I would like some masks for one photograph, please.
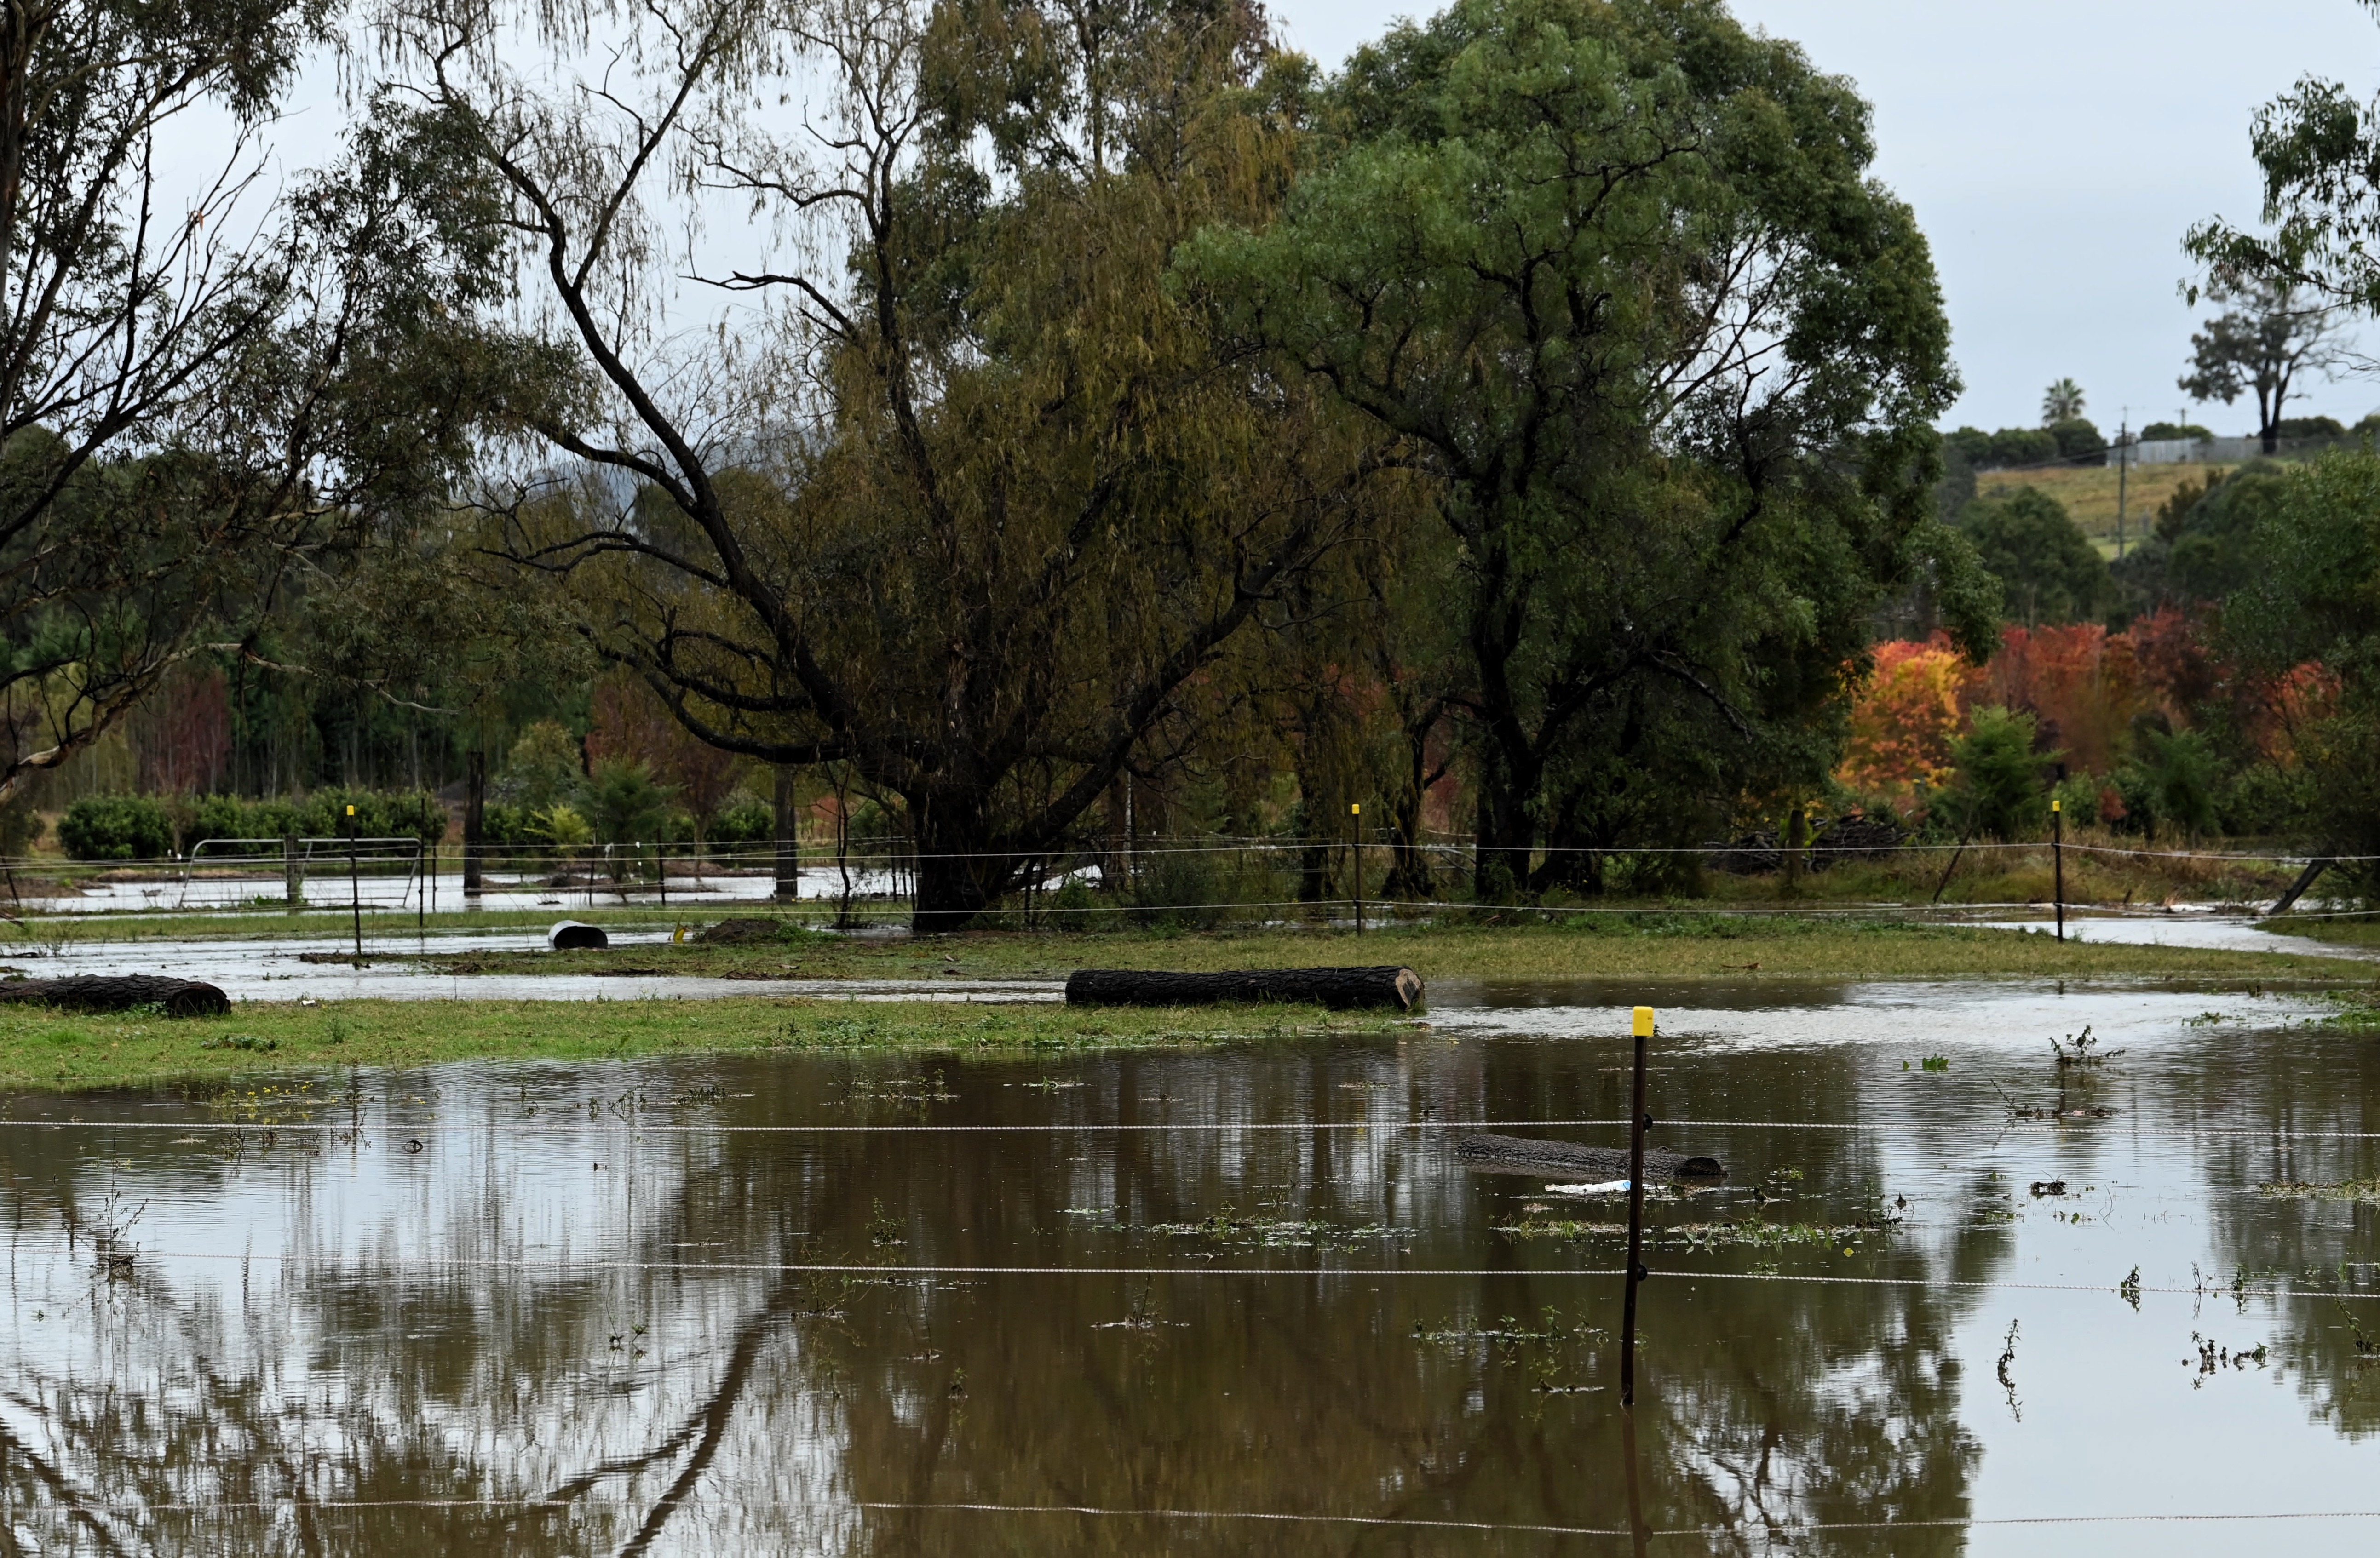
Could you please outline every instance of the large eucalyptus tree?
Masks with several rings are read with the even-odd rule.
[[[1432,473],[1455,547],[1443,594],[1459,617],[1465,672],[1454,699],[1473,735],[1480,896],[1494,899],[1570,876],[1597,851],[1750,791],[1820,781],[1877,603],[1937,562],[1954,586],[1973,574],[1927,508],[1939,455],[1930,424],[1956,389],[1934,269],[1910,211],[1873,179],[1866,104],[1788,42],[1748,32],[1711,0],[1464,0],[1358,53],[1323,99],[1336,146],[1273,223],[1210,233],[1184,264],[1232,328],[1362,413]]]

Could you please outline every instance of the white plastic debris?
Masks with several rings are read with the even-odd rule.
[[[1631,1181],[1624,1179],[1596,1183],[1549,1184],[1545,1187],[1547,1193],[1580,1196],[1590,1196],[1624,1193],[1631,1189]]]

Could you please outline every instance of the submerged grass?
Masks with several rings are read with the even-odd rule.
[[[2259,1193],[2268,1199],[2288,1200],[2339,1201],[2380,1205],[2380,1178],[2332,1182],[2281,1181],[2262,1183],[2257,1187]]]
[[[918,1002],[850,1003],[754,998],[692,1001],[375,1001],[243,1004],[223,1018],[176,1019],[133,1014],[79,1015],[35,1008],[0,1007],[0,1086],[76,1088],[329,1067],[410,1067],[468,1059],[552,1060],[747,1051],[972,1052],[1091,1050],[1276,1040],[1328,1033],[1378,1033],[1392,1024],[1387,1017],[1327,1013],[1314,1008],[1255,1007],[1160,1010]]]
[[[1729,1221],[1646,1226],[1643,1235],[1646,1248],[1680,1250],[1712,1250],[1736,1248],[1773,1250],[1794,1247],[1848,1247],[1891,1230],[1889,1223],[1868,1222],[1840,1225],[1771,1223],[1757,1217]],[[1626,1223],[1547,1217],[1534,1213],[1519,1222],[1497,1227],[1496,1231],[1513,1238],[1548,1238],[1568,1242],[1626,1239],[1628,1230]]]
[[[1196,971],[1337,964],[1405,964],[1430,979],[1464,977],[1515,981],[1621,977],[1688,978],[1760,975],[1837,978],[2130,975],[2134,976],[2370,979],[2370,964],[2312,955],[2125,945],[1874,916],[1794,913],[1728,917],[1653,908],[1500,917],[1468,912],[1430,924],[1368,930],[1276,928],[1219,931],[984,932],[922,938],[849,938],[788,925],[778,939],[722,945],[697,941],[601,952],[431,954],[432,964],[460,972],[556,973],[633,968],[659,973],[788,979],[1058,978],[1081,966]]]

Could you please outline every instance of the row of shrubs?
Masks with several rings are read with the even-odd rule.
[[[228,795],[125,794],[87,797],[71,803],[58,823],[58,841],[69,859],[86,861],[155,859],[179,855],[205,839],[345,838],[348,828],[347,805],[355,806],[357,828],[362,837],[418,839],[433,845],[447,835],[450,818],[445,805],[431,791],[325,791],[303,797],[252,800]],[[483,831],[487,842],[498,848],[540,850],[550,842],[529,806],[490,803],[485,810]],[[715,848],[764,843],[773,838],[773,813],[766,803],[741,803],[714,817],[705,838]],[[664,842],[689,846],[695,835],[691,818],[681,813],[670,816],[659,830]],[[251,851],[209,850],[209,856],[275,852],[278,844],[265,844]]]
[[[429,791],[324,791],[308,796],[255,801],[229,795],[103,795],[79,799],[67,807],[57,827],[60,845],[70,858],[80,860],[155,859],[184,852],[203,839],[344,838],[348,829],[347,806],[354,805],[358,830],[363,837],[419,839],[431,843],[445,835],[448,815],[442,803]]]
[[[542,814],[530,806],[489,803],[483,814],[482,835],[487,844],[506,850],[546,851],[552,843],[551,809]],[[774,811],[766,803],[755,803],[730,806],[714,816],[703,836],[707,848],[721,849],[768,843],[774,839]],[[671,845],[690,847],[696,835],[691,816],[678,811],[638,841],[649,846],[657,841]]]

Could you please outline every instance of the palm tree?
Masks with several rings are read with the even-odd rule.
[[[2042,407],[2043,425],[2047,426],[2081,417],[2084,406],[2084,393],[2071,378],[2062,378],[2051,384],[2045,393]]]

